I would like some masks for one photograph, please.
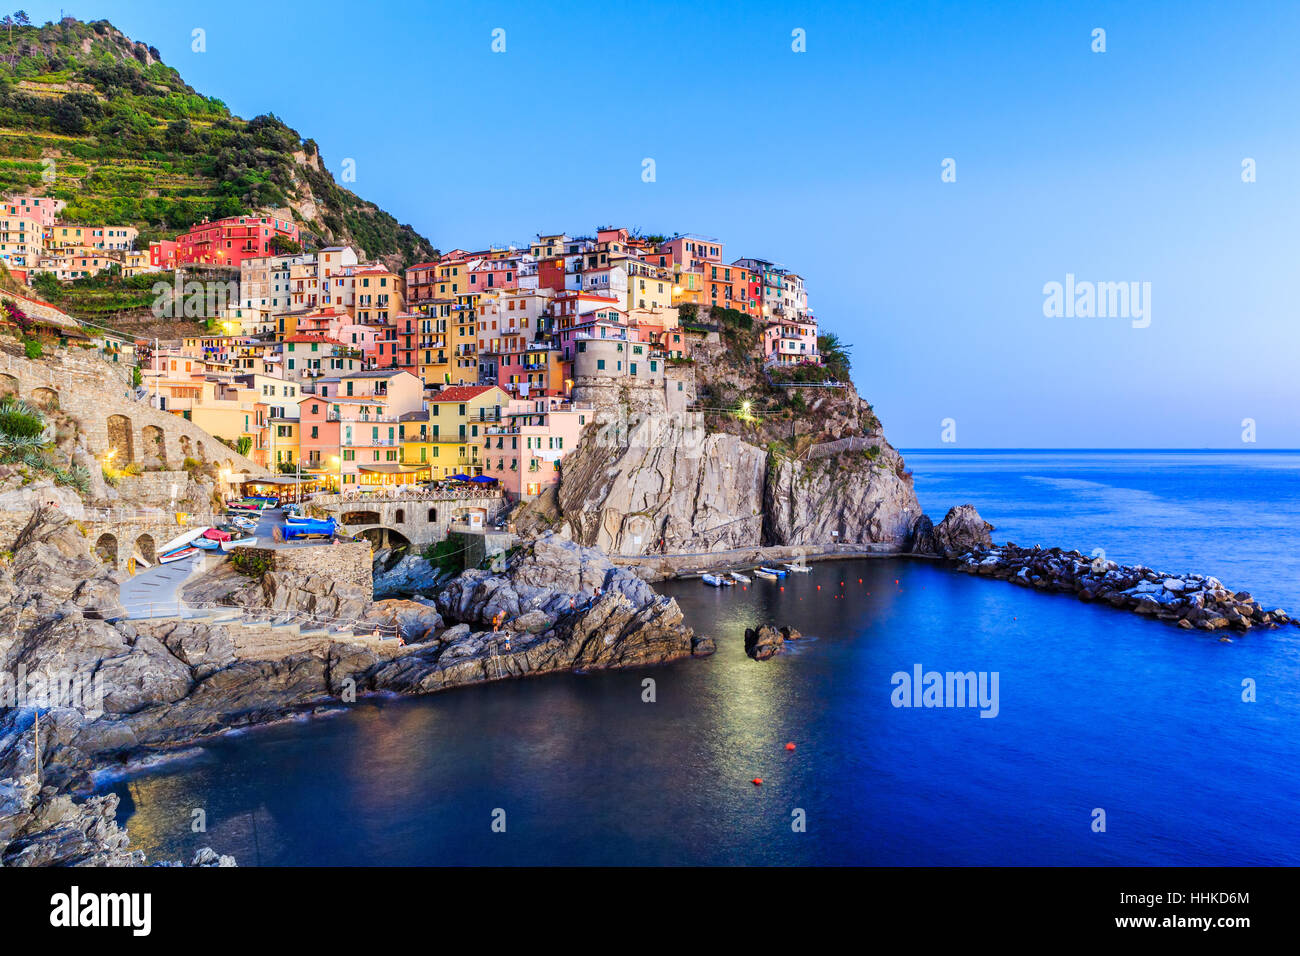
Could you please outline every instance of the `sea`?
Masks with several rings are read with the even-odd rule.
[[[901,559],[814,562],[812,572],[718,590],[687,579],[657,586],[678,600],[691,626],[717,639],[716,655],[662,666],[504,681],[416,698],[371,699],[335,713],[225,734],[178,760],[102,779],[102,790],[120,795],[119,818],[150,859],[184,859],[208,845],[246,865],[1300,865],[1300,627],[1222,635],[1185,631],[1145,617],[950,571],[935,562]],[[995,526],[994,540],[1065,547],[1171,572],[1199,571],[1300,614],[1300,454],[1273,452],[957,451],[907,451],[922,506],[937,521],[952,504],[971,503]],[[796,627],[803,635],[767,662],[744,654],[744,630],[766,623]]]

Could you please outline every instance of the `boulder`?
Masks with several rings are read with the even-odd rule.
[[[752,659],[760,661],[768,659],[781,651],[784,640],[781,632],[769,625],[763,625],[758,628],[750,628],[745,630],[745,651]]]

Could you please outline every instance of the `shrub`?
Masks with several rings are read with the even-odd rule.
[[[231,562],[235,570],[242,575],[254,578],[260,579],[270,570],[271,564],[270,557],[261,552],[245,548],[232,549]]]
[[[39,341],[33,338],[25,338],[23,344],[26,358],[33,360],[41,358],[43,354],[43,346]]]

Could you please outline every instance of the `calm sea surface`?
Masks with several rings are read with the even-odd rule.
[[[1253,633],[1226,643],[1126,613],[948,572],[930,563],[884,560],[817,564],[813,574],[719,591],[688,581],[665,584],[696,628],[717,637],[718,653],[710,659],[628,672],[553,676],[357,706],[342,714],[241,733],[210,743],[194,758],[104,784],[122,796],[121,818],[151,858],[187,857],[202,844],[236,855],[241,864],[1208,864],[1300,864],[1300,628]],[[1299,612],[1300,455],[919,453],[908,456],[923,504],[936,519],[949,504],[971,501],[998,529],[995,539],[1079,548],[1167,570],[1200,569]],[[922,670],[998,672],[998,714],[989,720],[972,708],[895,708],[891,677]],[[763,622],[797,625],[808,637],[771,661],[756,664],[743,654],[743,629]],[[192,833],[193,810],[206,813],[207,833]],[[1241,701],[1245,679],[1255,682],[1257,701]],[[1106,833],[1090,828],[1097,808],[1106,813]],[[643,702],[645,678],[654,679],[655,702]],[[497,810],[504,811],[505,833],[491,830]]]

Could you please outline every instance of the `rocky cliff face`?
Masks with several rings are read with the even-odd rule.
[[[885,543],[901,549],[909,542],[912,525],[921,513],[910,478],[898,453],[889,445],[868,406],[849,389],[829,408],[812,414],[803,424],[790,418],[752,424],[729,417],[689,413],[670,415],[664,405],[638,409],[629,428],[611,427],[600,422],[627,418],[627,410],[607,405],[597,407],[597,425],[588,429],[578,449],[565,459],[556,500],[561,525],[578,542],[617,555],[719,551],[754,545],[816,545],[836,542]],[[816,428],[817,433],[795,443],[774,439],[774,435]]]

